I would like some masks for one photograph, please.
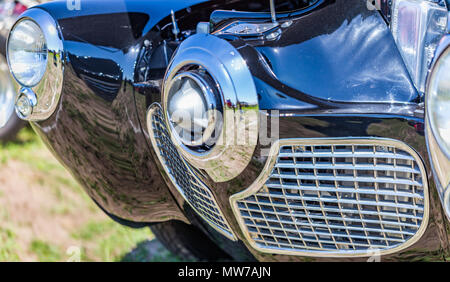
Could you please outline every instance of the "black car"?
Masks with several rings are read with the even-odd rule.
[[[17,82],[16,113],[29,122],[43,141],[80,183],[99,207],[120,224],[138,228],[148,226],[169,249],[187,259],[257,261],[365,261],[380,258],[384,261],[444,260],[449,258],[450,244],[450,29],[449,1],[407,0],[377,1],[355,0],[256,0],[204,1],[148,0],[78,1],[52,1],[30,9],[21,15],[9,34],[7,56],[11,72]]]

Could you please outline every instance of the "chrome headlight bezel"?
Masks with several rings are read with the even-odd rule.
[[[59,26],[55,19],[47,12],[39,8],[32,8],[23,13],[17,20],[11,29],[12,30],[23,21],[29,20],[35,23],[40,29],[45,37],[48,55],[47,53],[46,69],[40,81],[35,85],[28,86],[23,84],[13,76],[17,84],[17,88],[20,88],[19,93],[16,98],[16,102],[24,94],[35,96],[36,103],[29,115],[25,116],[16,111],[21,119],[29,121],[37,121],[44,120],[50,117],[55,111],[59,102],[63,86],[64,58],[63,37]],[[7,58],[9,58],[9,48],[10,33],[8,37],[7,46]],[[8,60],[9,67],[11,71],[10,61]]]
[[[210,146],[210,149],[204,152],[197,152],[183,144],[173,131],[172,126],[168,127],[172,140],[183,156],[194,167],[205,170],[211,179],[216,182],[225,182],[235,178],[245,169],[250,161],[258,141],[259,119],[259,101],[254,80],[245,60],[236,48],[226,41],[214,35],[204,34],[196,34],[182,42],[167,69],[162,88],[162,100],[166,123],[170,125],[168,111],[168,99],[171,82],[181,73],[192,66],[199,67],[209,74],[215,83],[220,94],[218,101],[222,106],[220,132],[216,132],[217,143]],[[241,161],[237,162],[235,158],[241,158]]]

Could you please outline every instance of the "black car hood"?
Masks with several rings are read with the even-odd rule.
[[[260,92],[260,107],[264,109],[298,109],[307,108],[314,104],[340,105],[350,103],[415,104],[420,101],[420,96],[414,86],[388,26],[379,12],[368,10],[364,2],[359,0],[337,0],[299,17],[293,20],[293,24],[288,28],[284,29],[279,39],[275,41],[266,41],[236,42],[244,56],[248,56],[248,64],[251,69]]]

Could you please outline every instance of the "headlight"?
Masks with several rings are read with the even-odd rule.
[[[425,0],[393,0],[391,14],[391,30],[400,52],[404,60],[413,81],[416,87],[421,93],[425,93],[425,82],[428,71],[438,44],[441,39],[446,32],[448,11],[444,2],[438,3]]]
[[[33,20],[25,19],[16,24],[11,31],[8,43],[8,60],[11,71],[16,80],[22,85],[28,87],[32,87],[38,84],[42,78],[46,70],[48,53],[46,39],[41,29]]]
[[[430,120],[430,125],[434,135],[440,145],[448,157],[450,157],[450,47],[448,47],[441,56],[434,67],[430,77],[427,98],[427,108]]]
[[[59,103],[63,86],[65,53],[64,53],[62,33],[57,22],[49,13],[39,8],[32,8],[23,13],[18,19],[11,31],[9,35],[7,47],[7,57],[10,70],[15,79],[21,87],[16,100],[15,110],[20,118],[29,121],[39,121],[47,119],[55,112]]]
[[[428,79],[426,98],[426,133],[428,149],[432,164],[433,172],[437,190],[440,194],[444,209],[450,220],[450,110],[450,36],[446,36],[442,41],[438,49],[433,67]]]

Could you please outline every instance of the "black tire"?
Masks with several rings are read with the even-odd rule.
[[[150,226],[153,233],[160,242],[172,253],[185,261],[230,261],[231,259],[228,255],[219,248],[199,229],[193,225],[189,225],[183,222],[174,220],[156,224]]]
[[[13,113],[6,124],[2,127],[0,127],[0,142],[6,142],[14,140],[18,132],[21,128],[23,128],[26,123],[19,119],[15,113]],[[0,56],[3,56],[5,59],[6,53],[6,39],[2,36],[0,36]]]

